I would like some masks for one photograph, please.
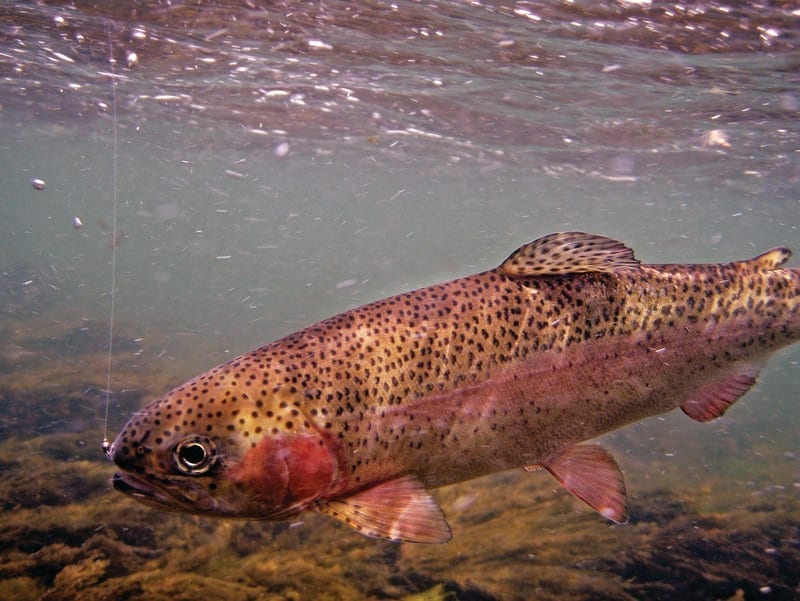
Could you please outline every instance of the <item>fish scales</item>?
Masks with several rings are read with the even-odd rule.
[[[597,445],[578,444],[617,427],[679,407],[701,422],[718,416],[749,388],[769,353],[800,338],[800,278],[796,270],[779,269],[790,253],[779,247],[750,260],[724,264],[639,265],[628,248],[613,239],[576,232],[549,235],[519,249],[498,268],[380,300],[315,324],[206,372],[154,401],[131,419],[110,450],[115,462],[124,470],[114,478],[115,488],[157,507],[232,517],[286,518],[308,508],[329,514],[366,534],[398,540],[444,542],[451,533],[428,489],[516,467],[544,466],[572,493],[614,521],[626,520],[625,487],[615,460]]]

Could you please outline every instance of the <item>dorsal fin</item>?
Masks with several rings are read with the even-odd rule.
[[[613,273],[621,269],[634,269],[639,267],[639,261],[635,258],[632,250],[619,241],[608,237],[580,232],[562,232],[547,235],[521,247],[504,261],[499,269],[503,274],[513,277],[527,277],[573,273],[598,272]]]
[[[792,254],[791,250],[785,247],[775,247],[758,255],[751,259],[744,261],[746,263],[754,265],[763,270],[773,270],[779,267],[788,261]]]

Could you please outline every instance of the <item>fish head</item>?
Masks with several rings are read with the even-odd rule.
[[[155,400],[133,415],[111,446],[109,456],[120,469],[112,478],[115,489],[147,505],[162,509],[203,515],[257,519],[284,519],[295,515],[328,493],[336,481],[337,465],[331,444],[316,428],[302,409],[306,396],[293,388],[262,389],[254,386],[242,390],[242,378],[232,377],[223,370],[217,373],[212,370]]]

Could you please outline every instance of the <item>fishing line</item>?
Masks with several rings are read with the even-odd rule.
[[[110,458],[110,443],[108,439],[108,424],[111,390],[112,358],[116,285],[116,263],[117,229],[118,179],[117,142],[117,108],[115,62],[113,55],[113,48],[110,21],[107,25],[109,48],[109,60],[111,72],[112,98],[113,146],[113,184],[111,252],[111,276],[110,309],[108,341],[107,368],[105,394],[105,410],[103,432],[102,449],[105,455]]]

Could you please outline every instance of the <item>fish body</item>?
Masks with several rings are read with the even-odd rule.
[[[308,509],[325,513],[371,536],[415,542],[446,542],[452,535],[443,514],[426,490],[509,469],[544,467],[567,489],[609,519],[622,523],[628,518],[623,477],[612,456],[598,445],[581,443],[632,422],[679,408],[699,422],[718,417],[754,384],[759,369],[774,350],[800,339],[800,271],[781,267],[791,252],[778,247],[749,260],[722,264],[642,265],[622,243],[602,236],[565,231],[522,246],[496,269],[380,300],[327,319],[205,372],[148,404],[131,418],[108,452],[121,470],[112,480],[116,489],[159,508],[226,517],[284,520]]]

